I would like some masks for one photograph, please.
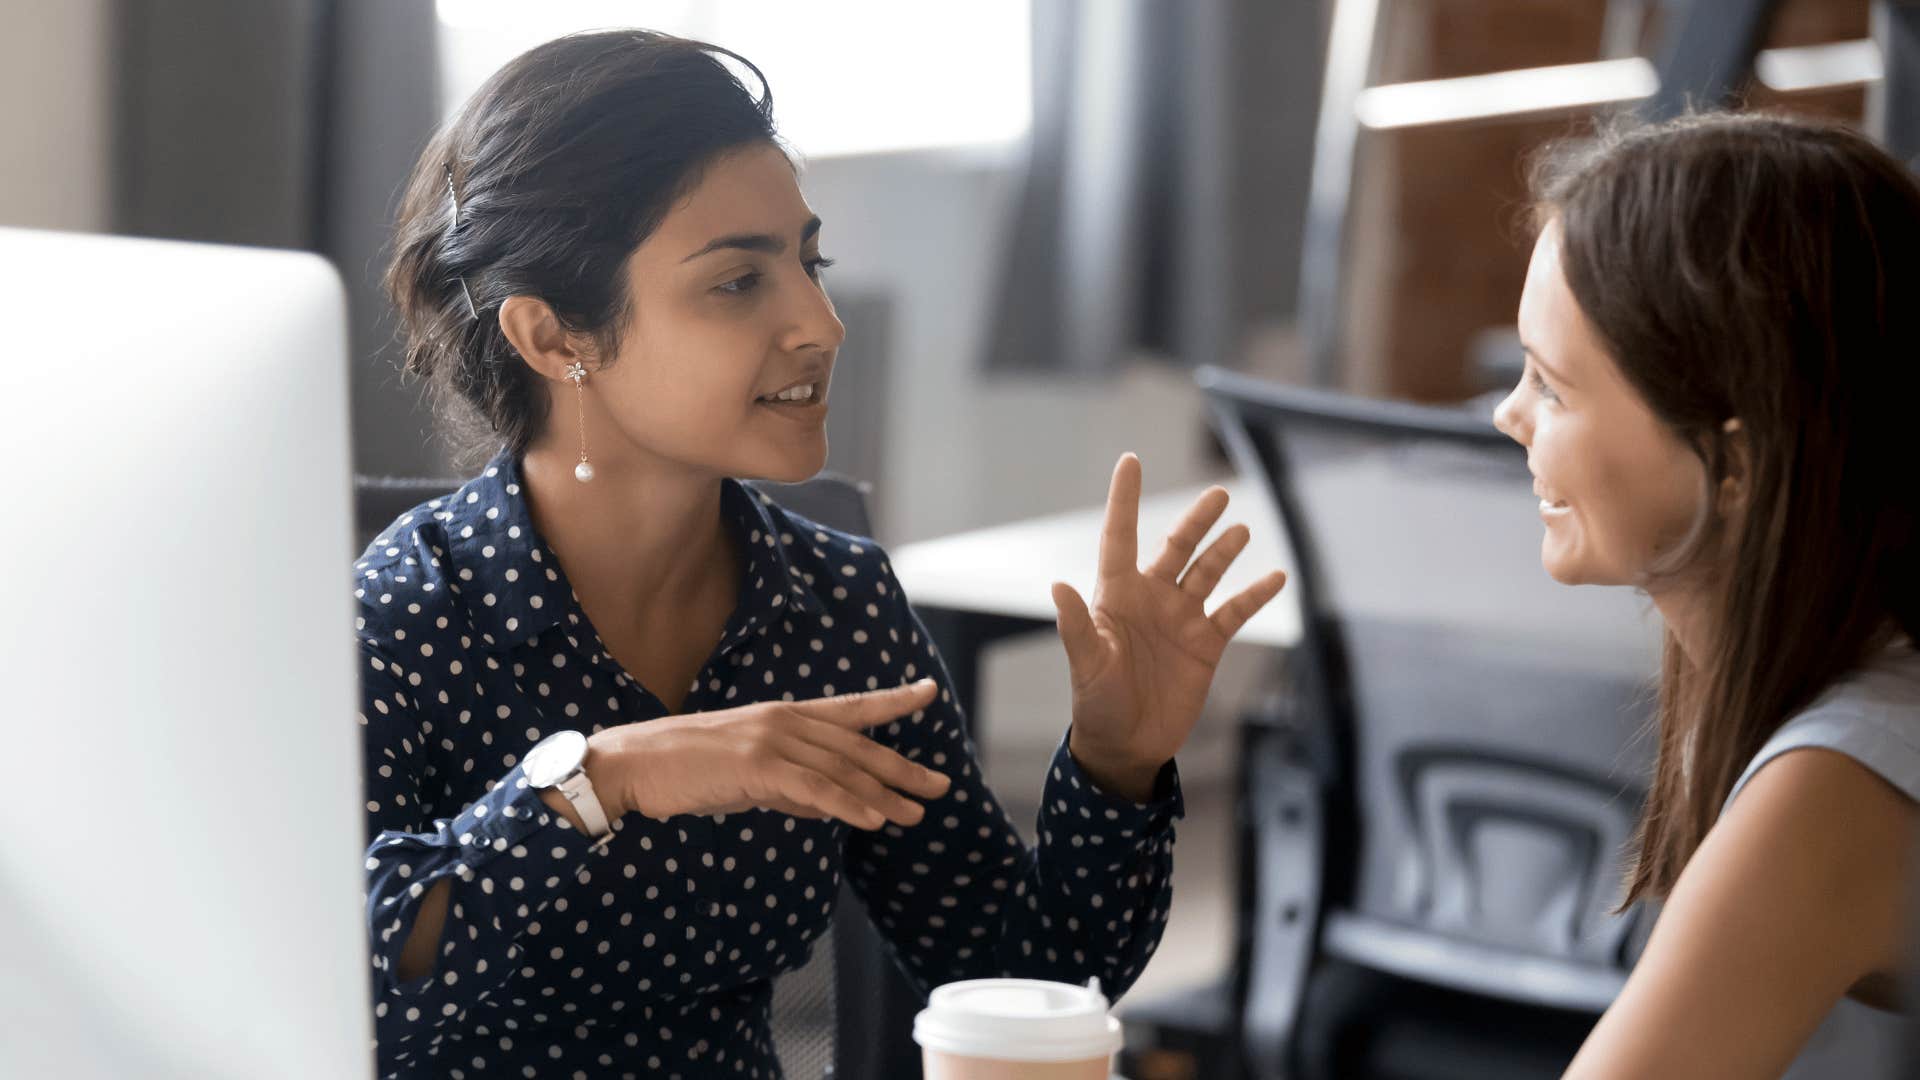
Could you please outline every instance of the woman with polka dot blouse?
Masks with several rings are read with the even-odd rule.
[[[733,478],[799,481],[822,467],[828,379],[844,332],[821,284],[820,224],[801,196],[756,69],[725,51],[640,30],[563,37],[508,63],[431,142],[414,172],[399,216],[388,282],[408,342],[407,361],[475,445],[501,448],[475,479],[395,520],[357,563],[369,843],[366,862],[379,1073],[384,1076],[779,1076],[768,1027],[772,980],[802,965],[830,918],[844,873],[906,974],[922,989],[958,979],[1006,974],[1102,983],[1118,995],[1141,973],[1165,924],[1178,786],[1172,758],[1193,727],[1224,644],[1282,585],[1277,572],[1206,614],[1208,596],[1247,538],[1238,525],[1195,556],[1227,497],[1209,490],[1144,570],[1134,552],[1140,464],[1128,455],[1114,473],[1092,607],[1065,584],[1054,588],[1074,688],[1071,724],[1045,775],[1038,850],[1028,850],[982,777],[938,656],[876,545],[790,515]],[[721,59],[754,76],[756,94]]]

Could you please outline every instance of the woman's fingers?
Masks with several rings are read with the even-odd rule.
[[[1202,601],[1210,595],[1226,571],[1248,544],[1251,531],[1244,525],[1236,524],[1223,532],[1198,558],[1179,581],[1179,588]]]
[[[801,738],[794,738],[784,744],[781,751],[788,761],[829,778],[841,789],[849,793],[864,807],[880,814],[895,824],[910,825],[917,823],[924,814],[924,807],[888,787],[854,759]],[[869,819],[843,818],[853,824],[862,824]]]
[[[778,797],[768,797],[761,808],[797,818],[812,820],[820,820],[832,816],[818,809],[789,801]],[[726,811],[731,814],[736,811]]]
[[[889,820],[882,811],[869,804],[828,774],[784,758],[771,765],[770,794],[760,803],[779,802],[806,807],[860,828],[871,830],[882,828]]]
[[[1229,496],[1225,489],[1216,485],[1203,492],[1188,509],[1180,521],[1169,534],[1160,553],[1146,572],[1171,584],[1177,581],[1200,543],[1228,506]]]
[[[814,723],[797,729],[795,734],[830,753],[837,754],[887,787],[926,799],[938,798],[948,791],[952,782],[946,774],[920,765],[863,734],[824,723]]]
[[[1100,544],[1099,571],[1102,577],[1137,572],[1137,546],[1138,510],[1141,486],[1141,469],[1139,459],[1132,453],[1125,453],[1118,461],[1112,477]]]
[[[1218,608],[1211,617],[1211,621],[1222,636],[1231,639],[1254,614],[1279,593],[1286,580],[1285,572],[1274,570],[1240,592]]]
[[[888,722],[927,708],[933,701],[938,692],[937,684],[929,677],[916,682],[890,688],[792,703],[790,707],[802,716],[857,730]]]
[[[931,678],[898,687],[793,703],[775,703],[796,725],[762,745],[769,753],[760,805],[805,817],[835,817],[859,828],[878,829],[889,821],[910,825],[920,820],[925,808],[899,791],[930,799],[945,794],[951,782],[946,776],[920,766],[859,733],[863,730],[924,710],[936,697],[939,688]]]

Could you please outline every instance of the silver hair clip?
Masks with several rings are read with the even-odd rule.
[[[470,316],[475,321],[479,320],[479,315],[464,275],[457,279],[460,285],[465,302],[469,310]]]
[[[445,167],[445,181],[452,207],[452,220],[450,231],[458,228],[461,211],[459,197],[455,189],[453,171],[449,162]],[[457,279],[471,318],[477,321],[479,316],[465,276],[460,274]]]

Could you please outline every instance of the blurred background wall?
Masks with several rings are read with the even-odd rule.
[[[1150,489],[1181,485],[1219,469],[1183,371],[1209,361],[1294,380],[1315,378],[1296,331],[1302,287],[1302,238],[1331,0],[1278,4],[1254,0],[989,0],[969,5],[571,0],[532,6],[480,0],[0,0],[0,222],[311,248],[334,258],[354,302],[356,465],[364,473],[439,475],[451,470],[415,388],[401,382],[378,280],[395,189],[432,127],[503,60],[551,35],[633,21],[729,44],[762,65],[839,265],[830,278],[851,333],[833,423],[834,467],[875,482],[878,531],[896,543],[1096,500],[1114,453],[1141,450]],[[1340,258],[1307,262],[1308,274],[1338,280],[1336,385],[1375,395],[1454,401],[1496,385],[1524,265],[1523,160],[1542,140],[1576,131],[1596,110],[1590,106],[1360,130]],[[1393,0],[1384,4],[1367,84],[1399,83],[1653,53],[1671,4],[1653,0]],[[1767,34],[1769,48],[1867,37],[1867,0],[1788,0]],[[1753,82],[1744,99],[1857,119],[1865,106],[1858,84],[1791,93]]]
[[[1217,468],[1180,365],[1233,358],[1245,339],[1284,326],[1296,289],[1298,239],[1318,79],[1319,6],[1219,0],[1187,5],[996,0],[968,5],[566,2],[530,7],[482,0],[0,0],[4,77],[0,130],[10,148],[0,178],[0,222],[315,249],[332,257],[347,280],[354,309],[356,469],[366,474],[439,475],[451,470],[415,388],[402,383],[377,281],[395,189],[433,126],[504,59],[558,32],[633,21],[738,48],[769,73],[782,128],[806,164],[805,189],[822,214],[851,338],[836,393],[833,467],[876,482],[878,531],[897,542],[1098,499],[1114,454],[1141,449],[1154,487],[1188,482]],[[1069,310],[1032,286],[1093,276],[1110,286]],[[1078,261],[1041,266],[1024,243],[1044,251],[1065,232],[1077,242]],[[1142,425],[1135,418],[1165,410],[1180,422]],[[1072,135],[1099,116],[1109,130]],[[1075,149],[1063,171],[1055,147]]]

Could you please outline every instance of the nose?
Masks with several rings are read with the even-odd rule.
[[[792,291],[797,298],[789,326],[783,337],[782,346],[786,351],[795,352],[807,349],[826,351],[837,350],[844,342],[845,330],[823,285],[809,278],[803,281],[804,287]]]
[[[1524,393],[1524,381],[1516,385],[1494,410],[1493,419],[1495,428],[1523,446],[1530,446],[1531,428],[1522,400]]]

